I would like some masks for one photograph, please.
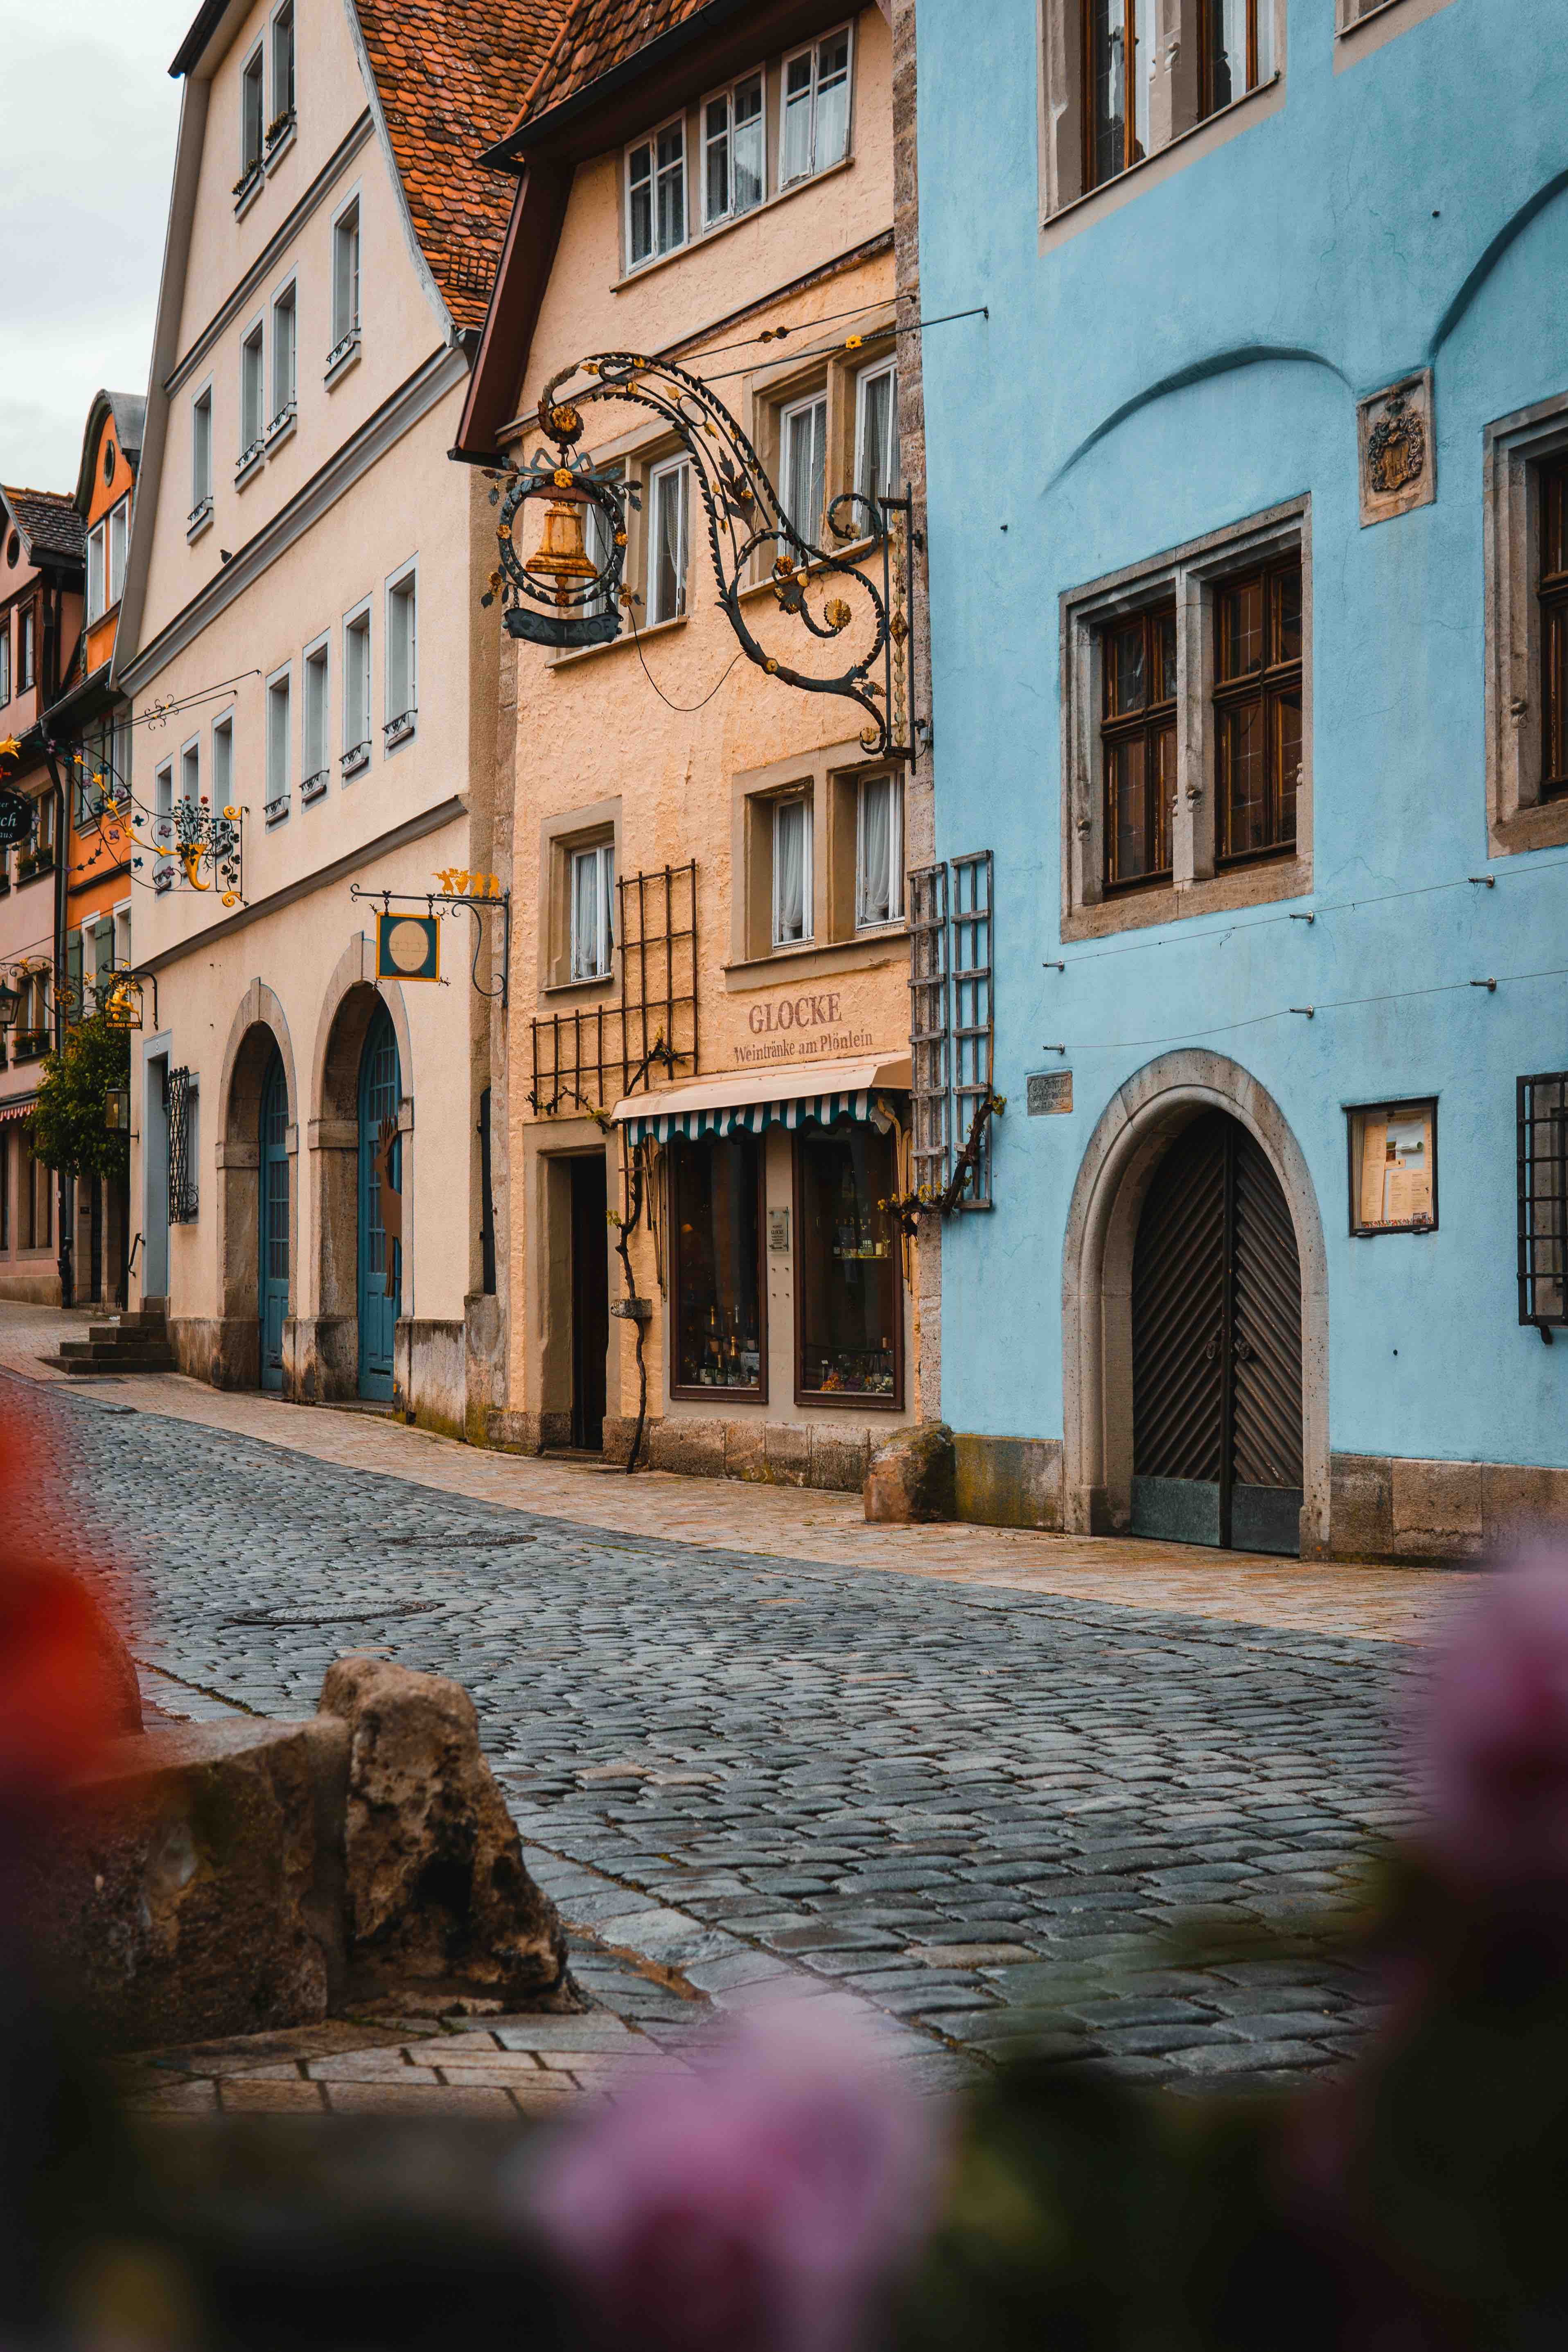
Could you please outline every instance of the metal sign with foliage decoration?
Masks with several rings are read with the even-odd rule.
[[[27,796],[0,786],[0,850],[21,846],[31,839],[37,819],[37,803]]]
[[[650,412],[677,436],[688,456],[706,518],[720,603],[746,656],[766,674],[803,691],[847,698],[868,716],[860,743],[872,757],[912,760],[912,500],[852,491],[833,499],[825,519],[838,552],[813,543],[795,527],[747,435],[704,382],[671,362],[607,352],[562,371],[545,386],[537,412],[540,429],[552,446],[503,477],[498,532],[500,560],[481,603],[500,599],[505,626],[511,635],[560,648],[613,641],[636,597],[623,583],[630,510],[640,504],[635,486],[597,470],[588,457],[573,454],[584,433],[583,409],[595,403],[629,403]],[[761,581],[772,586],[777,610],[820,646],[844,648],[858,614],[870,641],[858,658],[826,671],[804,668],[759,640],[742,610],[742,597]],[[513,528],[526,505],[549,501],[540,546],[526,561],[519,551]],[[596,511],[608,546],[601,562],[587,551],[584,522]]]

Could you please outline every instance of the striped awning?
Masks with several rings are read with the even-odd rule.
[[[31,1118],[37,1106],[37,1095],[36,1090],[21,1097],[0,1102],[0,1125],[16,1122]]]
[[[786,1070],[732,1072],[678,1087],[626,1097],[617,1104],[612,1117],[632,1144],[649,1138],[664,1144],[679,1137],[692,1140],[740,1133],[760,1134],[773,1125],[793,1130],[811,1122],[829,1127],[843,1118],[860,1123],[878,1118],[880,1098],[910,1088],[910,1059],[884,1056],[852,1063],[807,1065]]]

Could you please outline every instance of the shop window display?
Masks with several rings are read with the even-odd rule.
[[[754,1137],[738,1136],[727,1139],[679,1143],[672,1148],[676,1344],[672,1387],[678,1391],[705,1391],[714,1389],[764,1396],[761,1232],[761,1146]]]
[[[897,1408],[900,1401],[900,1255],[892,1223],[879,1205],[898,1192],[892,1138],[868,1125],[851,1129],[800,1134],[796,1139],[799,1241],[796,1262],[799,1328],[798,1391],[801,1397],[856,1397]]]

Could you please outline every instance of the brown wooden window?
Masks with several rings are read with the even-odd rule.
[[[803,1130],[795,1137],[797,1402],[854,1401],[862,1407],[897,1410],[902,1402],[901,1271],[899,1238],[881,1204],[897,1188],[893,1139],[867,1124],[847,1129]]]
[[[1302,760],[1302,579],[1300,556],[1226,583],[1215,595],[1215,701],[1219,863],[1237,863],[1289,851],[1296,841],[1296,803]]]
[[[1173,604],[1112,625],[1103,632],[1101,746],[1104,789],[1105,885],[1108,890],[1171,877],[1171,806],[1175,788],[1176,740],[1176,618]]]
[[[676,1142],[670,1150],[673,1203],[672,1393],[705,1396],[717,1388],[765,1400],[765,1295],[762,1245],[763,1150],[758,1138],[741,1134],[726,1139]]]
[[[1149,150],[1149,95],[1155,54],[1152,0],[1084,0],[1085,18],[1084,53],[1086,83],[1085,185],[1098,186],[1142,159]]]
[[[1206,117],[1222,110],[1272,76],[1272,0],[1201,0],[1201,41],[1202,114]]]
[[[1568,458],[1543,468],[1541,478],[1540,572],[1541,641],[1544,727],[1541,789],[1542,799],[1568,793]]]

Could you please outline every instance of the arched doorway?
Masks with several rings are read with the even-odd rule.
[[[396,1036],[385,1005],[378,1003],[368,1024],[361,1055],[358,1088],[358,1276],[359,1393],[363,1398],[390,1400],[393,1394],[395,1324],[400,1311],[402,1147],[397,1129],[401,1087]]]
[[[1248,1550],[1297,1554],[1303,1496],[1301,1272],[1290,1209],[1270,1161],[1248,1130],[1224,1110],[1204,1112],[1184,1128],[1152,1171],[1139,1218],[1131,1273],[1132,1412],[1131,1528],[1134,1533]]]
[[[280,1393],[283,1386],[283,1335],[289,1307],[290,1255],[289,1108],[287,1078],[281,1055],[275,1048],[262,1085],[259,1130],[258,1235],[258,1281],[260,1386]]]

